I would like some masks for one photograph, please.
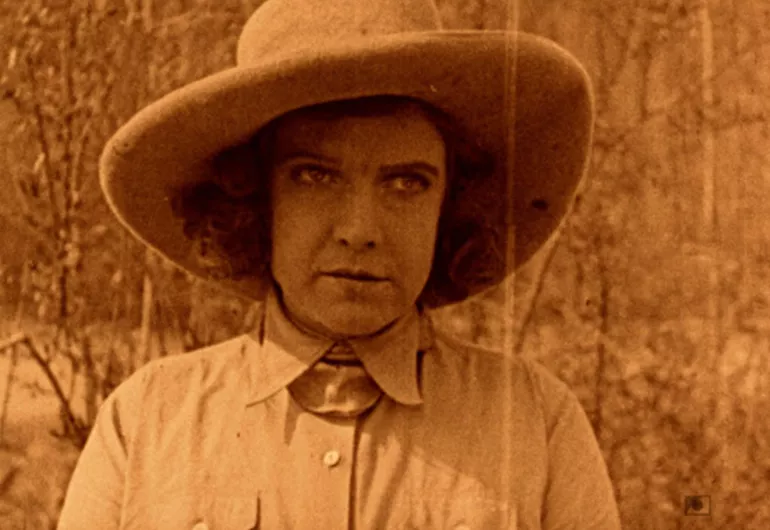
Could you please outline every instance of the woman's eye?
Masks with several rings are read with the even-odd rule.
[[[387,187],[400,192],[411,193],[415,193],[423,191],[430,187],[430,182],[425,176],[414,174],[416,175],[401,175],[392,177],[387,180]]]
[[[300,184],[308,185],[327,184],[331,184],[336,178],[335,174],[331,171],[321,167],[309,166],[301,166],[292,170],[291,174],[294,181]]]

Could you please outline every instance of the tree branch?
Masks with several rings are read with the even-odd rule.
[[[5,350],[22,342],[26,341],[27,337],[25,333],[21,332],[13,335],[4,341],[0,342],[0,352],[4,352]]]
[[[82,446],[85,442],[87,434],[87,429],[75,415],[71,407],[71,403],[66,397],[56,376],[51,369],[49,364],[42,355],[32,339],[24,332],[13,334],[11,337],[0,343],[0,352],[4,351],[11,346],[18,344],[24,344],[32,357],[42,370],[52,387],[62,407],[68,423],[72,428],[78,444]]]
[[[735,58],[724,68],[718,71],[694,84],[681,89],[666,100],[659,106],[650,110],[645,119],[632,124],[614,134],[612,138],[604,141],[598,135],[594,143],[595,148],[600,148],[606,151],[604,158],[595,159],[595,166],[600,167],[610,154],[626,144],[629,137],[650,123],[654,119],[667,116],[673,106],[677,105],[690,98],[699,97],[705,83],[712,83],[733,69],[737,67],[738,63],[748,57],[758,48],[770,45],[770,39],[764,41],[756,42],[745,46],[737,52]]]

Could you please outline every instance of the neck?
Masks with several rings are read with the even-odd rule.
[[[399,319],[394,320],[372,333],[360,335],[338,333],[318,323],[311,320],[300,317],[296,312],[291,310],[285,302],[280,289],[276,287],[277,300],[283,312],[291,323],[301,331],[309,336],[327,339],[332,341],[372,339],[381,335],[389,330],[397,323]]]

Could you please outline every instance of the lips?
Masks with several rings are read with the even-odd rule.
[[[322,273],[326,276],[350,280],[366,282],[380,282],[388,280],[384,275],[379,275],[363,269],[336,269]]]

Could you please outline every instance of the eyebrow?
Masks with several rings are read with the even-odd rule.
[[[419,171],[428,173],[435,177],[439,177],[439,172],[438,168],[431,164],[419,161],[411,162],[382,166],[380,173],[391,173],[408,172]]]
[[[404,173],[418,171],[427,173],[437,178],[439,175],[439,169],[435,166],[426,162],[418,161],[388,165],[380,167],[380,173]],[[278,164],[297,158],[310,158],[334,165],[340,165],[340,160],[336,158],[317,153],[301,150],[291,151],[291,152],[276,159]]]
[[[282,163],[295,158],[310,158],[319,160],[323,162],[339,166],[340,162],[338,159],[317,153],[314,153],[307,151],[298,150],[289,152],[289,153],[276,158],[276,163]]]

